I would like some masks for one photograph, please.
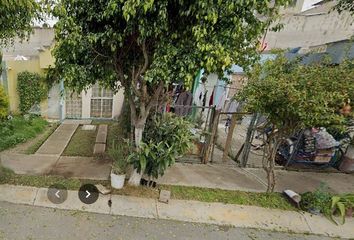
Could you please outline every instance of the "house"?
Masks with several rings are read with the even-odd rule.
[[[347,11],[339,13],[332,8],[338,3],[334,0],[294,0],[291,6],[281,11],[282,16],[279,21],[279,23],[283,24],[283,28],[277,32],[268,31],[265,40],[268,50],[276,48],[281,49],[294,48],[298,47],[307,48],[313,46],[323,45],[327,43],[340,41],[350,39],[354,34],[354,16]]]
[[[117,118],[120,114],[123,105],[124,97],[123,91],[115,93],[108,89],[104,89],[97,85],[93,86],[86,91],[79,93],[73,93],[65,87],[63,83],[58,83],[53,85],[49,91],[47,99],[40,103],[40,112],[43,117],[50,119],[58,119],[62,120],[68,118],[82,119],[101,118],[108,119]],[[54,59],[51,54],[51,50],[54,40],[54,30],[51,28],[43,28],[35,27],[33,33],[28,41],[22,43],[16,40],[14,45],[6,49],[3,49],[3,60],[2,65],[3,69],[0,82],[3,86],[9,97],[10,107],[10,112],[14,114],[19,113],[19,97],[17,91],[17,76],[21,71],[26,71],[38,73],[44,76],[50,66],[54,66]]]

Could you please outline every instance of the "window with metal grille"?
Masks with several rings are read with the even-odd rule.
[[[98,118],[112,118],[113,100],[113,91],[101,87],[97,84],[96,84],[92,87],[91,108],[91,117]]]
[[[67,90],[66,97],[66,101],[65,99],[66,107],[66,117],[69,118],[81,118],[82,114],[82,103],[81,94],[75,93],[68,91]]]

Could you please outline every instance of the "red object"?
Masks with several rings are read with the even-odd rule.
[[[166,112],[170,112],[171,108],[169,103],[167,104],[166,105]]]

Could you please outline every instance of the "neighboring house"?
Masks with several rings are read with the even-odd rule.
[[[283,16],[282,16],[280,21],[283,25],[283,29],[278,32],[273,32],[269,31],[265,39],[267,45],[267,49],[281,48],[281,49],[301,47],[304,48],[308,48],[312,46],[322,45],[327,43],[350,39],[354,34],[354,16],[347,11],[343,11],[340,15],[337,11],[332,10],[337,1],[331,0],[295,0],[292,7],[287,8],[282,11]]]
[[[76,94],[65,88],[62,84],[55,84],[50,90],[48,94],[48,98],[40,103],[40,111],[42,116],[49,119],[55,119],[76,118],[80,119],[99,118],[111,119],[119,116],[123,105],[124,97],[123,89],[115,94],[111,91],[107,89],[103,89],[97,85],[92,87],[86,91]],[[17,74],[23,71],[26,71],[38,73],[44,75],[50,66],[54,66],[54,59],[51,53],[51,49],[54,39],[54,32],[52,28],[40,28],[36,27],[28,42],[21,43],[17,40],[12,47],[3,50],[3,70],[0,83],[4,86],[5,90],[9,96],[10,104],[10,111],[13,113],[19,113],[19,97],[17,91]]]
[[[308,64],[321,62],[323,60],[327,57],[330,57],[331,63],[335,65],[340,63],[346,59],[354,59],[354,40],[343,40],[341,41],[333,42],[321,45],[315,46],[310,47],[312,48],[299,48],[294,51],[289,51],[286,55],[287,58],[290,59],[301,56],[303,64]]]

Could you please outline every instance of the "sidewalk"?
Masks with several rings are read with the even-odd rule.
[[[77,195],[77,191],[68,191],[68,198],[64,203],[56,205],[50,202],[47,198],[47,189],[21,186],[5,185],[0,185],[0,201],[44,207],[71,210],[77,210],[98,213],[136,217],[171,220],[222,225],[228,225],[236,227],[251,228],[288,232],[317,234],[335,237],[350,238],[354,238],[354,219],[347,219],[346,224],[338,226],[332,223],[324,217],[317,216],[313,216],[307,213],[269,209],[251,206],[246,206],[216,203],[206,203],[194,201],[175,200],[171,200],[169,204],[160,203],[154,199],[149,199],[116,195],[100,195],[99,199],[93,204],[87,205],[80,202]],[[110,198],[113,206],[109,207],[108,201]]]
[[[198,164],[176,163],[171,168],[167,169],[165,175],[157,180],[159,184],[172,185],[178,185],[199,187],[212,188],[216,188],[228,190],[236,190],[252,192],[262,192],[266,191],[267,185],[267,180],[265,171],[260,168],[242,168],[229,166],[206,164],[208,165]],[[354,193],[354,174],[334,173],[324,173],[302,172],[298,172],[282,170],[275,170],[276,178],[276,183],[275,192],[282,192],[287,189],[293,190],[299,193],[316,190],[322,182],[326,184],[332,193]]]

